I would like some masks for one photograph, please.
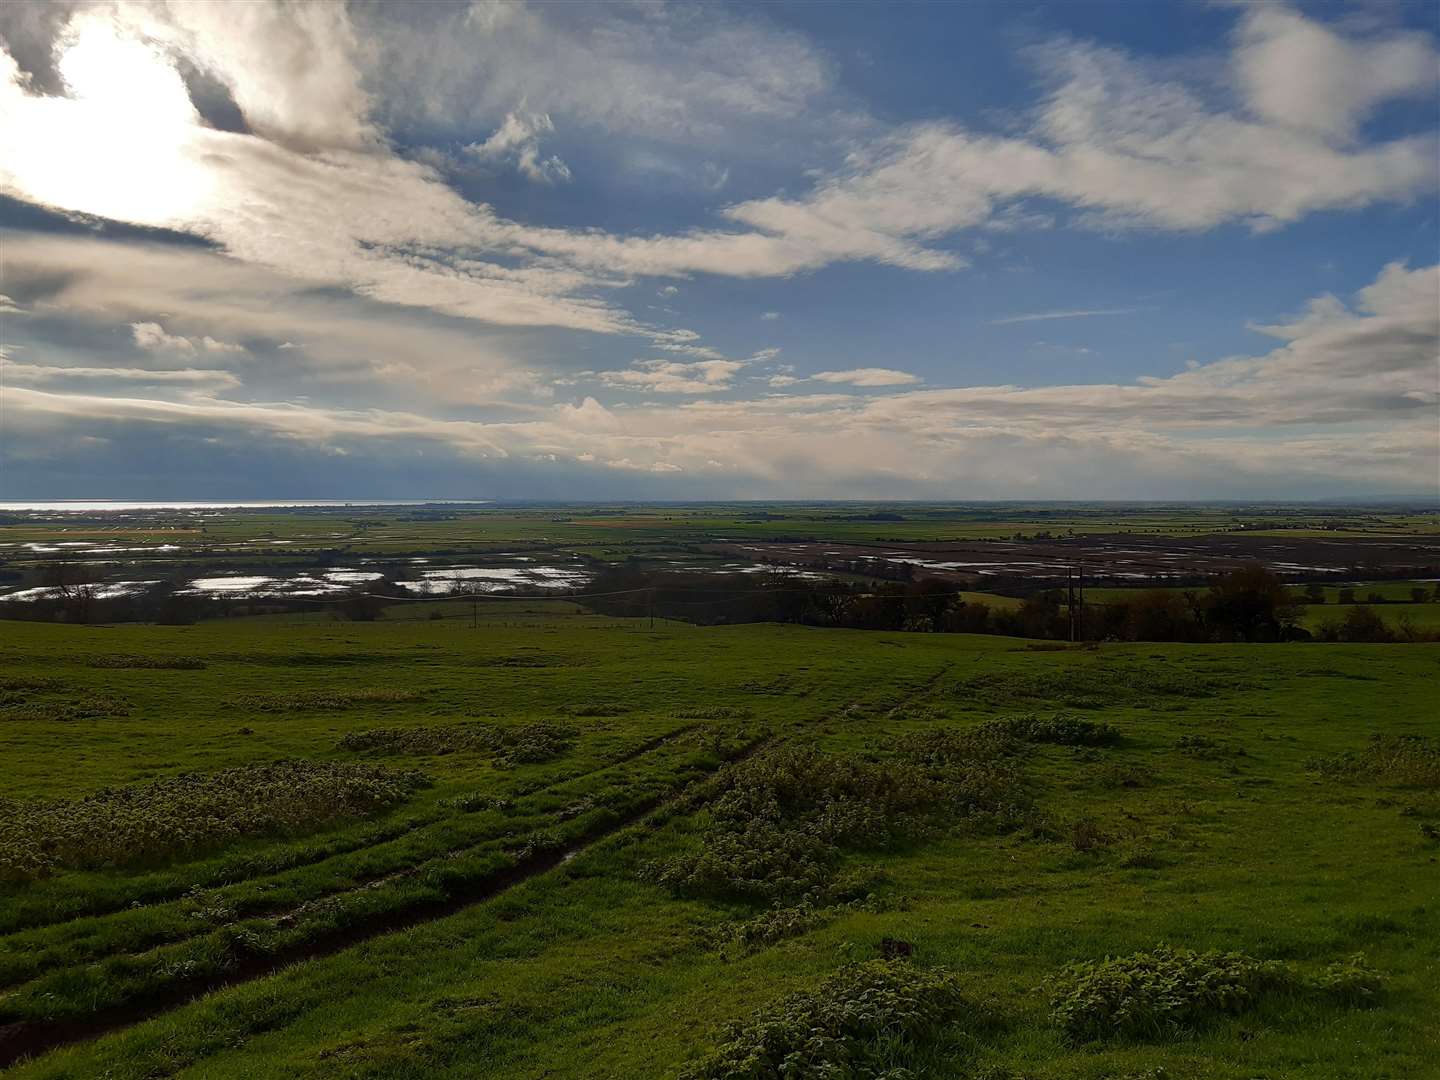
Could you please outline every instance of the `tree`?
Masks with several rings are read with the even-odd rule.
[[[1346,642],[1360,642],[1377,643],[1394,641],[1394,636],[1382,618],[1367,605],[1356,605],[1349,609],[1339,627],[1339,640]]]
[[[1427,602],[1428,596],[1427,590],[1422,587],[1412,587],[1410,590],[1411,601],[1415,603],[1423,603]]]
[[[1323,587],[1317,584],[1308,585],[1305,591],[1306,598],[1306,602],[1310,604],[1323,604],[1325,601],[1325,595]]]
[[[1261,563],[1256,562],[1235,569],[1222,576],[1211,588],[1207,599],[1206,624],[1212,636],[1234,640],[1277,640],[1281,635],[1282,628],[1294,623],[1298,615],[1296,604],[1289,590],[1280,578]]]
[[[1337,602],[1341,604],[1352,604],[1356,603],[1355,592],[1353,588],[1340,588]]]

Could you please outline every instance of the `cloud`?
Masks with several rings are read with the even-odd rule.
[[[661,395],[696,395],[692,402],[641,402],[612,410],[594,399],[538,405],[521,419],[495,420],[395,408],[325,407],[292,401],[229,401],[218,395],[171,400],[135,393],[54,392],[27,386],[6,388],[7,454],[64,454],[78,430],[124,440],[185,438],[187,447],[212,437],[227,445],[261,436],[304,453],[380,463],[402,453],[455,462],[453,477],[465,476],[464,462],[505,462],[530,479],[514,462],[553,461],[550,481],[571,494],[608,492],[606,476],[684,474],[696,489],[722,496],[1061,497],[1189,498],[1252,495],[1270,497],[1432,489],[1440,459],[1435,376],[1440,268],[1391,264],[1351,299],[1319,297],[1297,315],[1264,328],[1275,346],[1261,355],[1224,358],[1173,374],[1120,383],[912,388],[878,396],[827,392],[717,401],[714,388],[731,387],[742,363],[647,361],[598,376],[602,382]]]
[[[680,290],[675,285],[667,285],[657,290],[657,295],[668,298],[677,295]]]
[[[242,345],[220,341],[208,335],[194,339],[167,333],[160,324],[153,322],[138,322],[130,324],[135,344],[142,349],[194,353],[202,351],[216,353],[239,353],[247,351]]]
[[[0,372],[7,383],[42,384],[73,382],[81,383],[112,382],[122,384],[148,384],[156,386],[172,385],[184,389],[193,389],[209,393],[238,388],[242,381],[232,373],[224,370],[183,368],[179,369],[153,369],[118,367],[95,367],[24,364],[0,359]]]
[[[918,376],[898,370],[872,367],[838,371],[822,371],[810,377],[820,382],[848,384],[863,387],[877,387],[915,384],[922,381]]]
[[[772,311],[768,311],[761,314],[760,318],[764,321],[778,321],[781,317],[779,312]]]
[[[685,363],[656,359],[635,361],[631,370],[598,372],[598,377],[608,386],[624,389],[640,389],[651,392],[674,394],[702,394],[719,392],[730,389],[733,376],[746,365],[747,361],[711,359]]]
[[[467,153],[481,161],[504,161],[512,163],[521,173],[534,181],[548,184],[571,181],[572,177],[569,167],[558,156],[540,157],[540,137],[555,132],[555,126],[547,113],[532,113],[521,110],[508,113],[499,129],[482,143],[472,143],[464,148]]]
[[[1027,322],[1086,317],[1127,315],[1137,312],[1138,308],[1121,308],[1119,309],[1090,309],[1062,310],[1024,314],[1007,317],[991,321],[990,325],[1007,325]]]
[[[1437,56],[1429,36],[1423,33],[1395,33],[1358,40],[1348,39],[1284,6],[1256,5],[1248,9],[1237,30],[1234,60],[1236,76],[1250,110],[1274,125],[1311,133],[1336,144],[1354,141],[1361,124],[1378,105],[1395,98],[1434,96]]]

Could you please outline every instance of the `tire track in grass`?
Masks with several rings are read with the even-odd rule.
[[[61,918],[17,924],[0,935],[0,946],[12,935],[62,926],[81,919],[98,918],[178,902],[196,883],[206,888],[219,888],[243,882],[261,882],[398,840],[446,820],[450,815],[438,810],[424,816],[410,819],[393,827],[379,829],[355,838],[353,842],[342,841],[310,857],[302,857],[266,872],[235,878],[227,874],[223,865],[204,881],[160,888],[144,899],[125,897],[68,912]],[[627,763],[652,752],[700,727],[700,723],[690,723],[645,740],[631,749],[582,771],[558,778],[530,791],[524,792],[520,797],[534,796]],[[0,983],[0,990],[15,985]]]
[[[356,873],[351,881],[326,888],[288,907],[247,907],[243,915],[219,923],[192,920],[177,932],[176,925],[158,927],[147,934],[133,935],[108,949],[100,948],[83,956],[55,961],[63,968],[76,970],[122,955],[138,958],[153,949],[177,946],[253,919],[271,919],[318,906],[337,897],[377,888],[389,880],[417,876],[425,870],[468,852],[496,846],[509,839],[523,839],[525,833],[511,835],[479,836],[472,842],[420,857],[418,862],[396,869],[378,869],[370,874]],[[702,725],[694,722],[655,736],[600,764],[550,782],[519,797],[532,798],[599,775],[656,752],[692,733]],[[0,992],[17,992],[47,973],[46,949],[43,945],[34,950],[30,966],[16,968],[13,975],[0,983]],[[118,909],[105,915],[80,917],[99,920],[101,930],[106,918],[178,904],[184,901],[184,895],[170,900]],[[231,889],[245,889],[261,886],[283,875],[303,871],[307,867],[296,867],[231,883]],[[55,923],[37,930],[41,932],[62,930],[68,923]],[[228,886],[217,886],[221,893],[216,899],[222,904],[236,902],[222,894]],[[331,856],[337,860],[366,849],[359,848]],[[320,860],[306,865],[313,868],[328,860]],[[437,818],[426,825],[435,825],[446,818]],[[27,944],[22,940],[16,944],[24,951]],[[389,843],[401,837],[390,837],[380,843]],[[57,942],[51,949],[63,947],[63,942]]]
[[[627,829],[643,826],[652,815],[675,809],[692,810],[706,799],[705,786],[725,768],[741,762],[774,740],[771,734],[754,738],[712,772],[678,788],[642,800],[617,819],[607,820],[560,846],[525,849],[516,862],[485,877],[459,885],[443,899],[415,904],[350,924],[330,934],[317,937],[276,952],[241,957],[219,975],[171,982],[158,994],[79,1017],[44,1021],[23,1019],[0,1027],[0,1070],[68,1045],[93,1039],[154,1018],[209,993],[271,975],[290,965],[327,956],[372,939],[443,918],[494,898],[573,859]]]

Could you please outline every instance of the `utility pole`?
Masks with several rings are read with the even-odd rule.
[[[1084,568],[1083,557],[1078,562],[1078,630],[1079,640],[1083,641],[1085,636],[1084,617]]]
[[[1074,567],[1067,568],[1067,613],[1069,621],[1069,639],[1072,644],[1076,641],[1076,597],[1074,581]]]
[[[653,631],[654,627],[654,609],[655,591],[653,587],[648,591],[649,629]]]

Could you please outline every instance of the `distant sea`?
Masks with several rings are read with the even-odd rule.
[[[305,500],[255,501],[190,501],[168,500],[143,501],[89,500],[65,500],[26,502],[0,501],[0,512],[57,511],[97,512],[160,509],[191,510],[332,507],[392,507],[438,505],[485,505],[489,500],[465,500],[443,499],[419,500],[340,500],[310,499]]]

